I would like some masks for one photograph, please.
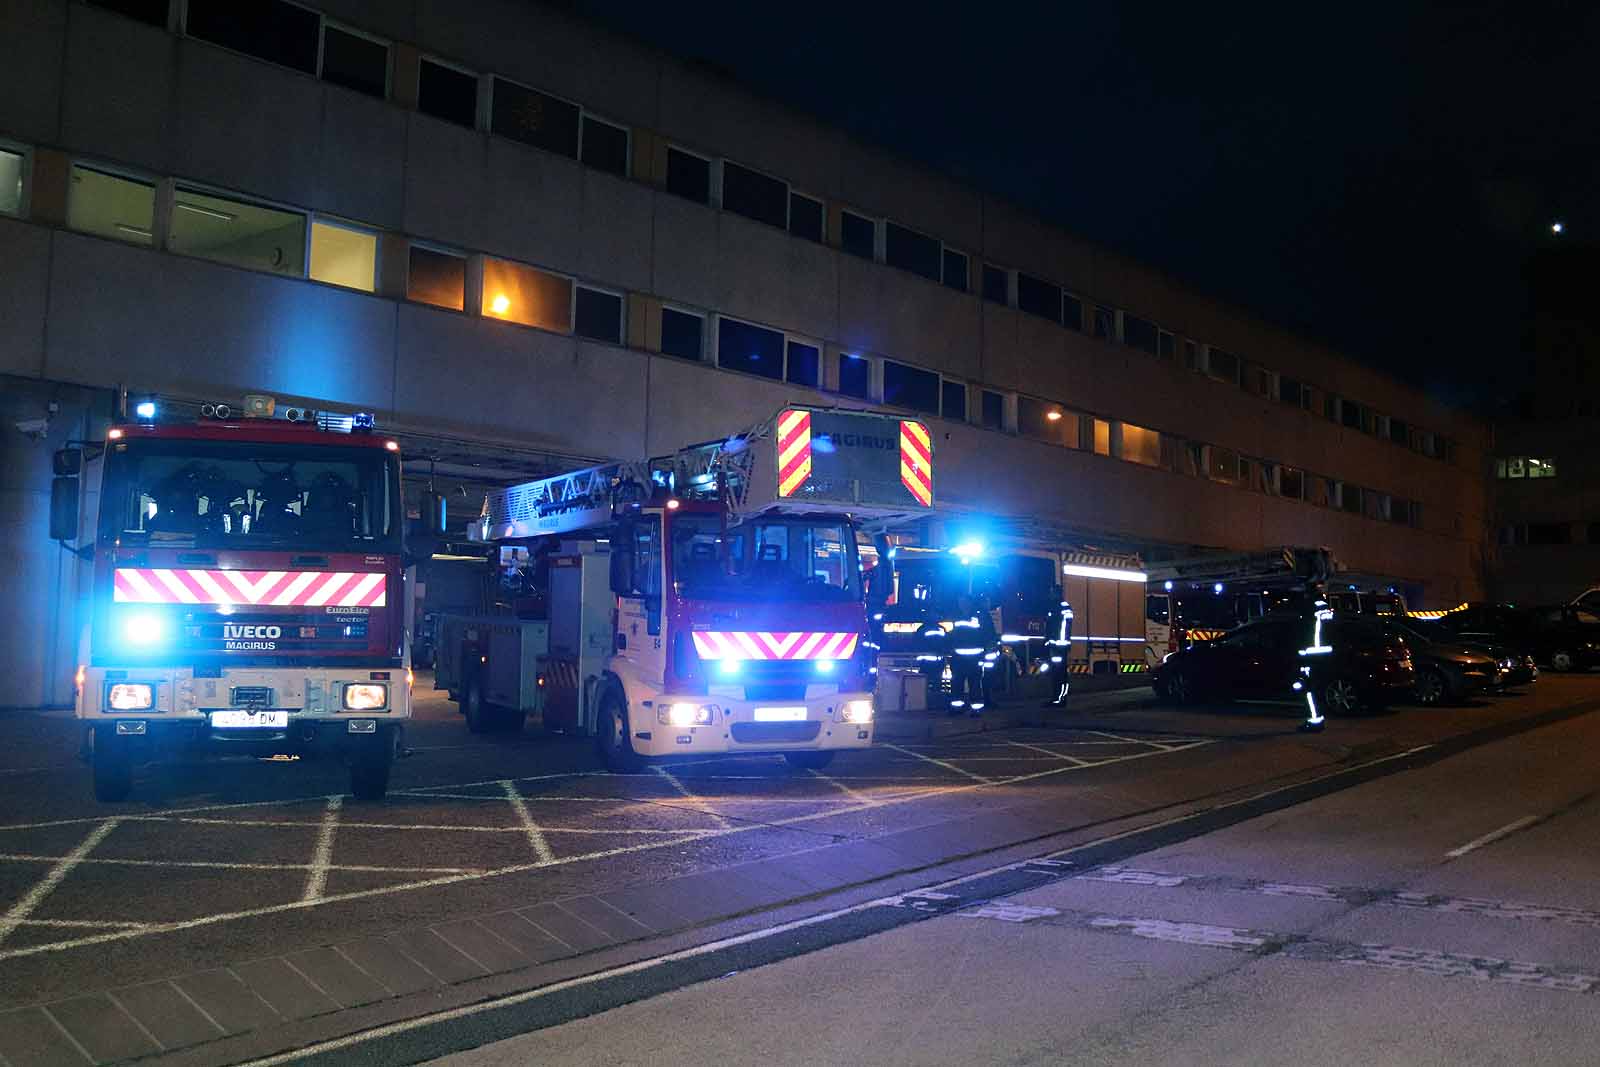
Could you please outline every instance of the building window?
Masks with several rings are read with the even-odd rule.
[[[786,183],[724,159],[721,167],[722,175],[721,205],[723,209],[780,228],[785,228],[787,223],[788,192]]]
[[[796,236],[819,243],[824,241],[824,206],[821,201],[805,195],[791,191],[789,195],[789,217],[788,224],[790,232]]]
[[[1360,515],[1363,511],[1363,490],[1359,487],[1348,483],[1338,482],[1335,486],[1338,507],[1345,512]]]
[[[1522,456],[1513,456],[1496,460],[1496,477],[1502,479],[1522,479],[1555,478],[1557,471],[1554,459],[1544,459]]]
[[[1562,545],[1572,543],[1572,527],[1570,523],[1545,523],[1527,523],[1525,543],[1529,545]]]
[[[328,284],[370,292],[376,289],[378,235],[371,231],[319,219],[314,219],[311,228],[311,259],[309,275],[314,280]]]
[[[970,285],[968,257],[963,253],[946,248],[942,255],[942,281],[945,286],[964,293],[968,291]]]
[[[581,112],[578,106],[496,76],[492,84],[491,131],[495,134],[574,159],[578,157]]]
[[[667,169],[666,188],[670,193],[707,205],[710,200],[711,178],[711,164],[709,160],[669,145],[667,152]]]
[[[1389,438],[1392,443],[1408,447],[1410,440],[1410,426],[1406,422],[1391,416],[1388,421]]]
[[[1123,335],[1124,343],[1153,355],[1158,354],[1158,330],[1154,323],[1125,313],[1123,323]]]
[[[418,91],[418,110],[427,115],[471,128],[476,128],[478,78],[472,74],[434,60],[424,58],[420,61]]]
[[[1060,287],[1020,271],[1016,274],[1017,294],[1017,308],[1022,311],[1060,323],[1061,319],[1062,293]]]
[[[1390,505],[1388,517],[1392,523],[1400,525],[1411,525],[1412,502],[1401,498],[1390,498]]]
[[[883,360],[883,404],[903,407],[938,415],[940,400],[940,380],[938,374],[889,360]]]
[[[389,47],[387,43],[352,30],[330,24],[324,24],[320,77],[327,82],[381,99],[388,96],[389,62]]]
[[[1209,466],[1209,475],[1212,479],[1232,484],[1239,480],[1239,459],[1238,454],[1226,448],[1214,447],[1210,449]]]
[[[980,413],[981,425],[987,429],[1000,431],[1005,429],[1004,423],[1005,403],[1003,394],[988,390],[983,390],[981,396],[981,409]]]
[[[862,258],[875,259],[876,231],[876,224],[873,220],[849,211],[842,211],[841,216],[841,247],[843,251]]]
[[[587,166],[626,178],[628,169],[629,133],[627,128],[584,114],[582,120],[580,160]]]
[[[623,297],[618,293],[581,286],[576,287],[574,306],[574,332],[579,336],[612,344],[622,344]]]
[[[458,311],[464,310],[466,260],[464,256],[413,244],[409,250],[408,274],[406,297],[411,301]]]
[[[1158,333],[1158,356],[1163,359],[1175,359],[1176,345],[1176,340],[1173,334],[1163,330]]]
[[[963,382],[945,380],[941,387],[941,413],[944,418],[954,421],[966,421],[967,387]]]
[[[1008,272],[1004,269],[984,263],[982,270],[983,296],[984,300],[1002,305],[1009,305],[1009,295]]]
[[[1112,455],[1111,438],[1111,425],[1109,421],[1097,418],[1089,418],[1092,449],[1098,455],[1108,456]]]
[[[1240,367],[1240,360],[1235,354],[1214,346],[1207,346],[1206,374],[1215,379],[1237,385],[1239,383]]]
[[[1199,355],[1197,343],[1186,338],[1183,343],[1185,368],[1192,371],[1199,371]]]
[[[781,332],[724,317],[718,317],[718,366],[777,380],[782,380],[785,343],[784,336]]]
[[[661,318],[661,351],[665,354],[696,361],[702,360],[704,349],[704,319],[702,315],[664,307]]]
[[[167,246],[177,252],[243,267],[300,277],[306,274],[306,218],[304,214],[220,197],[182,186],[176,188]]]
[[[1122,422],[1121,427],[1121,458],[1127,461],[1143,465],[1155,467],[1160,466],[1162,461],[1161,435],[1157,431]]]
[[[839,366],[839,393],[864,400],[870,399],[871,375],[871,363],[866,357],[846,353],[840,355]]]
[[[190,36],[312,75],[317,73],[318,40],[321,20],[319,13],[279,0],[187,0],[186,31]]]
[[[1114,343],[1117,339],[1116,314],[1115,309],[1097,304],[1093,309],[1093,323],[1092,334],[1095,338]]]
[[[1278,383],[1278,398],[1280,402],[1295,406],[1302,406],[1304,398],[1302,383],[1295,379],[1280,376]]]
[[[885,262],[892,266],[912,272],[939,283],[942,278],[942,252],[940,242],[925,235],[891,222],[885,222]]]
[[[153,245],[153,233],[156,189],[153,183],[113,174],[83,165],[73,165],[71,172],[67,225],[77,231],[126,242],[148,246]]]
[[[0,214],[9,215],[20,215],[22,210],[26,157],[18,152],[0,149]]]
[[[1063,294],[1063,325],[1072,330],[1082,332],[1083,328],[1083,303],[1079,298],[1068,293]]]
[[[1305,492],[1305,477],[1302,471],[1286,467],[1279,467],[1278,486],[1278,492],[1282,497],[1298,500],[1303,499]]]
[[[1017,432],[1022,435],[1056,444],[1075,448],[1079,446],[1078,438],[1078,416],[1063,410],[1058,404],[1022,395],[1017,395]]]
[[[1358,430],[1362,430],[1365,420],[1365,410],[1361,404],[1348,400],[1343,400],[1341,404],[1341,423],[1344,427]]]
[[[787,343],[787,355],[785,373],[786,380],[791,383],[816,388],[820,386],[821,353],[818,346],[790,338]]]
[[[168,24],[168,0],[89,0],[90,5],[113,11],[153,26],[165,29]]]
[[[561,333],[572,332],[573,283],[570,278],[545,272],[523,264],[489,258],[483,260],[483,278],[481,312],[484,316]]]

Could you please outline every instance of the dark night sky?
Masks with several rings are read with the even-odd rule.
[[[1600,230],[1600,4],[1239,5],[1104,3],[926,5],[713,3],[569,0],[577,11],[677,54],[710,62],[759,92],[1022,204],[1082,235],[1160,267],[1206,292],[1333,345],[1452,400],[1481,402],[1496,393],[1489,377],[1521,362],[1524,262],[1562,218],[1568,240],[1593,241]]]

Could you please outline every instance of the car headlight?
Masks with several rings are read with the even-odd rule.
[[[146,710],[153,707],[153,686],[145,683],[117,683],[110,686],[107,692],[106,703],[109,710],[126,711]]]
[[[863,724],[870,722],[873,717],[873,702],[869,699],[860,699],[843,703],[839,708],[840,720],[846,723]]]
[[[709,725],[713,723],[717,705],[700,705],[684,702],[657,707],[658,724],[681,728]]]
[[[347,710],[376,710],[385,707],[387,703],[387,685],[380,683],[357,683],[345,685],[343,693],[343,707]]]

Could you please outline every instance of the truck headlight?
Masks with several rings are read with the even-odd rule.
[[[681,728],[709,725],[713,723],[717,705],[700,705],[684,702],[657,707],[658,724]]]
[[[387,685],[380,683],[347,684],[343,691],[343,707],[347,710],[376,710],[385,707],[387,703]]]
[[[870,722],[873,717],[873,702],[869,699],[861,699],[846,702],[840,706],[839,712],[841,720],[847,723],[862,724]]]
[[[145,683],[117,683],[110,686],[107,692],[106,703],[109,710],[126,711],[146,710],[153,707],[153,686]]]

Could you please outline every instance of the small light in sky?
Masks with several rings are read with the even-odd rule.
[[[1560,221],[1556,221],[1551,224],[1551,232],[1558,235],[1564,232],[1564,223]]]

